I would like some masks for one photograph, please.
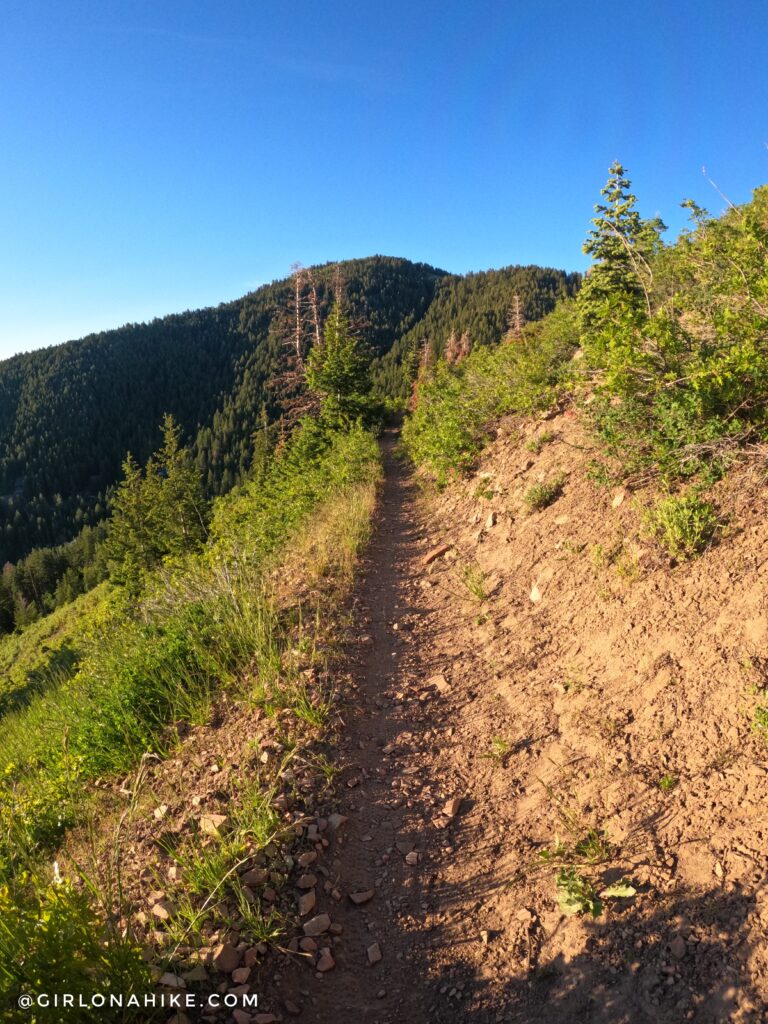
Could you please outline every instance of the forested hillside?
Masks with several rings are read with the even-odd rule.
[[[464,339],[469,349],[497,343],[517,321],[519,328],[528,322],[537,321],[553,310],[558,300],[575,295],[582,275],[539,266],[511,266],[499,269],[443,278],[437,285],[434,298],[425,317],[399,339],[382,359],[376,370],[376,383],[382,394],[405,398],[408,394],[420,351],[426,345],[431,358],[439,357],[443,353],[450,338]]]
[[[279,412],[280,390],[279,373],[283,359],[284,321],[292,291],[290,278],[263,287],[235,302],[121,328],[0,362],[0,564],[17,559],[36,547],[60,544],[103,517],[110,489],[119,478],[121,464],[128,450],[142,463],[159,442],[161,417],[169,412],[181,426],[184,439],[192,442],[196,459],[209,493],[226,492],[248,467],[251,437],[265,412],[269,420]],[[321,314],[327,310],[330,281],[339,270],[344,277],[350,315],[367,324],[365,335],[375,354],[383,353],[424,316],[443,271],[395,258],[374,257],[317,268],[315,274]]]

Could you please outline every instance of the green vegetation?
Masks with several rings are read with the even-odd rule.
[[[662,792],[666,793],[672,791],[678,785],[679,779],[675,776],[669,773],[665,773],[658,781],[658,785]]]
[[[545,446],[553,442],[556,438],[556,434],[551,431],[545,431],[537,435],[526,444],[526,449],[533,454],[539,454]]]
[[[359,424],[333,430],[322,410],[320,420],[306,419],[258,475],[196,520],[186,514],[198,510],[198,478],[171,422],[166,423],[166,443],[144,472],[129,473],[117,494],[107,536],[118,586],[104,586],[5,642],[18,681],[29,680],[35,656],[44,664],[34,690],[9,693],[14,706],[0,721],[0,1004],[11,1005],[30,982],[49,963],[46,985],[73,992],[108,991],[105,981],[135,992],[150,983],[137,944],[108,925],[120,915],[119,894],[99,891],[77,870],[74,884],[51,877],[47,862],[69,828],[86,816],[94,782],[130,774],[149,755],[162,758],[177,747],[187,726],[208,723],[217,693],[225,689],[279,721],[278,736],[309,735],[323,728],[331,709],[328,696],[302,681],[297,651],[311,657],[317,625],[297,604],[306,587],[345,581],[367,536],[380,467],[376,439]],[[278,935],[280,918],[242,887],[237,870],[280,834],[270,784],[258,777],[229,801],[229,826],[221,837],[194,837],[175,850],[181,878],[172,895],[175,909],[166,927],[170,943],[201,944],[212,927],[237,927],[257,941]],[[144,516],[152,516],[163,548],[144,548]],[[47,635],[47,661],[30,642]],[[71,655],[60,672],[50,668],[66,650]],[[239,907],[237,921],[227,920],[227,904]],[[284,583],[296,571],[296,594]]]
[[[655,471],[669,478],[692,475],[706,466],[721,470],[741,444],[763,436],[768,422],[768,354],[764,344],[768,317],[766,259],[768,240],[768,186],[757,189],[750,205],[730,209],[718,220],[688,200],[683,205],[691,210],[692,226],[673,246],[663,245],[659,220],[644,221],[638,216],[623,166],[613,165],[585,250],[597,259],[578,298],[583,349],[595,376],[597,399],[591,407],[595,425],[609,452],[620,458],[626,473]]]
[[[161,442],[159,425],[164,414],[172,415],[199,471],[207,498],[224,494],[250,474],[260,457],[254,438],[265,426],[279,421],[292,386],[288,365],[292,279],[271,283],[234,302],[124,327],[0,362],[0,567],[23,557],[33,549],[61,545],[104,518],[128,450],[142,466]],[[330,309],[335,278],[344,278],[347,314],[352,323],[365,323],[365,338],[374,359],[383,355],[425,316],[444,272],[402,259],[377,256],[313,268],[320,317],[325,319]]]
[[[649,532],[659,540],[671,557],[687,559],[701,553],[711,542],[720,525],[714,506],[701,498],[694,490],[678,497],[672,496],[661,499],[646,513],[646,522]]]
[[[33,1011],[17,1008],[19,995],[30,993],[70,993],[85,1000],[95,994],[139,994],[151,988],[149,967],[142,958],[140,949],[131,937],[122,933],[116,922],[98,911],[93,893],[90,889],[77,890],[69,883],[60,879],[36,888],[29,885],[12,888],[0,882],[0,1003],[5,1021],[32,1020],[57,1022],[63,1020],[61,1008]],[[140,1019],[134,1012],[115,1010],[110,1019],[116,1022]]]
[[[420,359],[425,350],[430,364],[449,353],[451,339],[464,339],[470,349],[497,345],[508,332],[516,337],[521,325],[540,320],[553,310],[560,300],[574,296],[581,280],[581,274],[534,266],[511,266],[505,268],[457,276],[445,276],[437,282],[433,300],[424,316],[400,338],[374,367],[375,389],[378,395],[407,401]]]
[[[485,586],[486,574],[477,563],[468,563],[461,569],[461,580],[464,586],[473,598],[481,603],[485,601],[487,597]]]
[[[566,478],[565,474],[561,473],[550,479],[542,481],[532,486],[525,494],[523,498],[524,503],[529,513],[542,510],[552,504],[561,496]]]
[[[497,766],[502,765],[512,750],[512,744],[507,740],[502,737],[494,737],[491,739],[490,750],[481,756],[494,762]]]
[[[451,474],[470,467],[484,444],[488,425],[499,415],[512,412],[529,413],[549,407],[572,378],[577,365],[571,360],[578,346],[578,326],[573,302],[564,302],[542,322],[526,325],[519,341],[511,340],[494,348],[478,348],[456,366],[440,360],[432,370],[425,371],[417,384],[417,406],[403,428],[403,440],[412,459],[426,467],[440,484],[446,483]]]
[[[760,705],[755,710],[753,720],[753,726],[756,731],[768,739],[768,705]]]
[[[563,914],[570,916],[581,913],[588,913],[591,917],[596,918],[602,913],[603,905],[593,884],[574,868],[561,868],[556,877],[556,890],[558,904]]]

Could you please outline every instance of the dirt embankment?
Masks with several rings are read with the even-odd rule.
[[[762,480],[748,469],[731,476],[715,496],[728,527],[717,544],[695,561],[673,565],[642,532],[642,509],[653,495],[600,488],[590,479],[591,445],[572,415],[565,414],[546,422],[504,422],[473,477],[436,497],[416,496],[406,474],[394,464],[353,626],[352,678],[338,799],[331,808],[350,818],[324,855],[331,876],[324,908],[341,927],[332,944],[337,967],[321,979],[305,971],[285,980],[303,988],[306,1020],[513,1022],[762,1021],[768,996],[766,858],[768,746],[751,724],[766,676],[766,605],[762,572],[768,557],[768,529]],[[572,870],[600,891],[622,880],[637,891],[631,898],[604,898],[600,916],[565,916],[557,900],[556,875]],[[523,499],[533,485],[565,474],[561,496],[541,512],[528,513]],[[377,941],[383,959],[370,966],[366,948]],[[348,894],[363,889],[374,893],[362,907]],[[543,433],[554,435],[537,451],[531,441]]]
[[[764,579],[768,556],[768,520],[763,482],[756,471],[738,471],[719,487],[716,499],[727,528],[714,546],[693,562],[672,565],[643,533],[641,509],[653,496],[601,488],[590,479],[591,443],[568,412],[548,421],[504,421],[472,478],[430,498],[389,452],[376,530],[350,611],[345,662],[335,670],[343,701],[338,741],[324,750],[335,773],[331,788],[306,801],[279,904],[298,913],[298,923],[283,945],[260,951],[251,971],[215,976],[223,989],[244,986],[260,993],[258,1022],[297,1018],[308,1023],[433,1024],[533,1024],[764,1021],[768,1003],[767,864],[768,743],[751,725],[768,676],[768,631]],[[605,897],[599,917],[563,915],[555,880],[561,870],[601,891],[620,880],[636,891],[628,898]],[[532,486],[564,475],[560,496],[541,511],[528,513],[524,499]],[[283,807],[296,807],[295,777],[283,779]]]

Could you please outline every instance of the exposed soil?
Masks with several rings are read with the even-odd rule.
[[[319,975],[312,956],[278,974],[279,991],[301,1006],[301,1019],[313,1022],[531,1022],[760,1021],[768,1019],[766,840],[768,836],[768,744],[751,727],[751,712],[765,683],[768,632],[762,571],[768,557],[768,526],[761,478],[739,470],[718,496],[731,525],[714,548],[692,563],[672,566],[642,534],[639,509],[644,496],[601,489],[588,479],[589,445],[570,413],[545,424],[556,438],[535,455],[525,445],[544,425],[506,421],[473,478],[432,499],[421,495],[387,445],[387,479],[365,577],[359,586],[349,664],[352,680],[341,753],[340,800],[327,808],[347,817],[317,861],[329,877],[314,913],[327,912],[340,934],[315,940],[332,951],[334,969]],[[556,899],[556,865],[540,857],[560,839],[570,851],[592,833],[599,863],[577,867],[599,889],[626,878],[638,892],[632,899],[606,899],[600,917],[563,916]],[[561,498],[542,511],[528,516],[521,500],[528,486],[563,469],[568,475]],[[374,889],[373,898],[357,907],[348,894]],[[382,959],[371,966],[366,950],[377,942]],[[450,549],[425,566],[425,555],[445,544]]]
[[[602,489],[589,478],[590,444],[570,412],[547,421],[504,421],[472,479],[429,497],[394,455],[394,437],[385,441],[386,474],[374,535],[350,611],[344,658],[336,669],[343,702],[335,784],[323,797],[303,786],[312,820],[295,828],[294,866],[286,886],[269,898],[293,909],[310,888],[317,897],[301,924],[327,913],[311,943],[300,926],[285,950],[260,951],[248,984],[261,995],[257,1024],[294,1017],[309,1024],[531,1024],[768,1021],[767,869],[768,742],[750,724],[768,683],[768,624],[764,580],[768,556],[768,525],[763,478],[756,470],[738,469],[715,493],[727,527],[711,550],[690,563],[673,565],[642,532],[641,507],[652,495]],[[205,809],[215,809],[220,780],[257,771],[269,726],[253,713],[223,709],[225,728],[201,728],[157,774],[152,794],[170,805],[162,827],[150,816],[134,838],[138,902],[157,884],[157,876],[139,870],[164,826],[186,827],[191,784]],[[563,861],[600,889],[624,879],[637,891],[631,898],[606,898],[600,917],[564,916],[557,902],[555,877]],[[567,473],[562,493],[548,508],[528,515],[523,498],[529,486]],[[283,795],[286,821],[295,815],[295,777]],[[225,991],[236,979],[212,969],[211,979]],[[555,437],[534,453],[528,443],[546,430]]]

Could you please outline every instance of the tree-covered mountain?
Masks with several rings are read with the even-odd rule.
[[[248,467],[252,435],[259,425],[264,405],[270,419],[278,411],[280,396],[279,372],[284,358],[283,317],[291,298],[291,280],[287,279],[264,286],[236,302],[131,325],[0,362],[0,564],[17,559],[34,548],[59,544],[73,538],[85,524],[95,524],[104,515],[110,489],[120,476],[122,462],[128,450],[142,463],[159,443],[161,417],[169,412],[180,425],[184,439],[193,443],[196,458],[210,493],[226,492]],[[369,325],[365,334],[376,355],[384,352],[425,314],[442,272],[423,264],[379,256],[315,269],[320,309],[327,310],[333,274],[342,273],[351,314]]]
[[[539,320],[552,310],[559,299],[574,295],[579,287],[582,275],[561,270],[532,266],[514,266],[457,276],[445,276],[438,282],[433,300],[425,316],[408,332],[399,338],[375,368],[376,385],[380,393],[403,398],[407,396],[420,351],[426,344],[433,358],[442,354],[451,335],[466,336],[470,348],[499,342],[517,315],[522,323]]]
[[[258,449],[253,435],[281,417],[290,388],[288,384],[295,281],[290,277],[264,286],[234,302],[123,327],[0,362],[0,565],[19,560],[35,549],[61,546],[103,518],[128,451],[142,465],[159,443],[162,417],[169,413],[180,426],[182,442],[190,445],[208,496],[224,493],[245,476]],[[451,333],[467,334],[474,345],[498,341],[507,326],[510,308],[517,301],[524,320],[538,319],[578,287],[579,275],[535,267],[513,267],[461,277],[403,259],[376,256],[313,268],[311,278],[317,314],[323,320],[330,308],[334,289],[342,279],[346,313],[364,339],[371,358],[376,391],[380,396],[403,397],[408,393],[418,352],[425,342],[439,352]]]

